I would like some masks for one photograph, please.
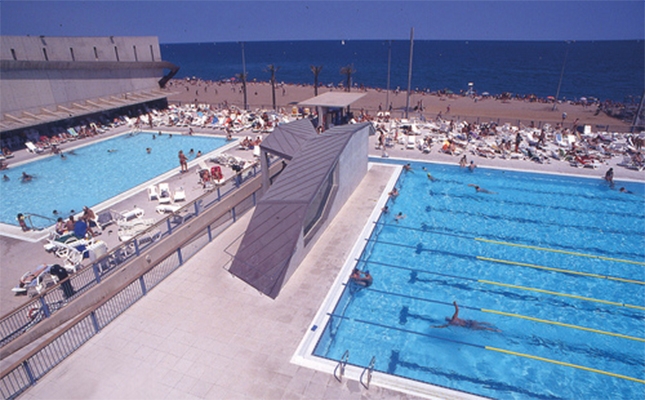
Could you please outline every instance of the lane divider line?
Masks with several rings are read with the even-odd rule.
[[[645,262],[614,258],[582,253],[568,251],[549,248],[540,247],[507,242],[486,239],[484,238],[474,238],[474,240],[487,243],[494,244],[530,249],[535,250],[551,252],[570,255],[584,257],[599,259],[606,261],[610,261],[617,262],[626,263],[645,266]]]
[[[645,384],[645,380],[619,374],[575,364],[560,361],[537,356],[512,351],[493,347],[489,346],[485,346],[486,349],[489,350],[506,354],[522,357],[541,361],[559,365],[583,370],[613,377],[632,381],[643,384]]]
[[[632,283],[636,284],[645,285],[645,281],[636,280],[605,275],[592,273],[582,272],[559,268],[538,265],[527,263],[518,262],[507,260],[491,258],[487,257],[477,256],[476,258],[479,260],[505,264],[510,265],[515,265],[519,266],[558,272],[589,277],[605,279],[617,281],[627,283]]]

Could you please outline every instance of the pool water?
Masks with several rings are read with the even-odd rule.
[[[102,202],[175,168],[179,167],[178,152],[182,149],[189,159],[194,159],[199,150],[204,154],[223,146],[226,142],[225,138],[217,137],[178,135],[164,134],[160,136],[151,132],[141,132],[133,135],[127,134],[75,149],[72,153],[65,151],[66,159],[56,156],[50,156],[3,171],[11,180],[0,182],[0,222],[17,225],[16,217],[18,213],[39,215],[50,218],[65,217],[70,215],[71,211],[80,212],[84,206],[92,207]],[[23,171],[34,176],[33,180],[23,183],[21,177]],[[194,149],[194,155],[189,155],[190,149]],[[147,147],[151,149],[150,155],[146,152]],[[58,211],[58,215],[53,214],[54,209]]]
[[[314,355],[337,361],[349,350],[349,364],[366,368],[374,356],[376,371],[489,397],[507,399],[626,399],[643,398],[645,387],[645,184],[618,181],[612,190],[603,180],[483,169],[472,172],[453,166],[415,163],[411,172],[403,172],[398,180],[399,196],[388,201],[389,212],[380,216],[356,266],[374,276],[373,286],[361,289],[348,282],[316,346]],[[454,312],[453,300],[460,306],[459,317],[495,330],[476,330],[452,325],[439,329]],[[478,192],[468,184],[475,184],[493,193]],[[422,168],[426,168],[438,181],[431,182]],[[623,186],[634,193],[620,193],[616,188]],[[406,217],[397,221],[394,217],[400,212]]]

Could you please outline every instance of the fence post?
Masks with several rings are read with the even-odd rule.
[[[255,190],[252,194],[253,206],[256,206],[256,193]]]
[[[209,224],[207,227],[208,240],[210,243],[213,239],[212,236],[212,232],[211,227]]]
[[[236,222],[236,216],[235,207],[234,207],[231,209],[233,222]]]
[[[29,365],[28,360],[26,360],[22,363],[30,382],[30,385],[35,385],[36,381],[36,380],[31,369]]]
[[[93,311],[90,313],[90,317],[96,333],[100,332],[100,329],[97,318],[96,319],[95,311]]]
[[[140,252],[138,242],[139,241],[135,238],[133,242],[134,244],[135,249],[135,253],[137,257],[140,256]]]
[[[199,214],[199,204],[197,203],[200,203],[196,201],[197,202],[194,202],[195,216],[196,218]]]
[[[168,230],[169,235],[172,234],[172,229],[170,219],[171,219],[170,217],[166,219]]]
[[[43,310],[45,317],[45,318],[49,318],[51,314],[50,310],[43,296],[39,297],[39,299],[41,305],[41,309]]]
[[[177,250],[179,262],[179,265],[183,265],[183,259],[181,251],[181,248],[178,248]]]
[[[98,285],[101,281],[99,267],[98,263],[94,263],[92,266],[95,277],[96,282]]]
[[[142,275],[139,277],[139,281],[141,286],[142,291],[142,295],[145,296],[147,293],[147,291],[144,279],[144,275]]]

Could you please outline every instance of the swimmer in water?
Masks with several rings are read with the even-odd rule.
[[[493,192],[481,187],[477,185],[472,184],[468,184],[468,186],[473,187],[474,187],[477,192],[481,193],[492,194],[496,194],[496,192]]]
[[[458,326],[463,327],[474,330],[486,330],[496,332],[502,332],[491,324],[486,322],[480,322],[473,320],[465,320],[458,317],[459,312],[459,308],[455,300],[453,304],[455,308],[455,312],[451,318],[445,317],[447,323],[443,325],[437,326],[432,326],[432,328],[445,328],[449,326]]]

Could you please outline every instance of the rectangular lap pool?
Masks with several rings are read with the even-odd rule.
[[[152,132],[142,132],[132,135],[126,134],[110,139],[86,145],[64,153],[64,158],[57,156],[50,156],[3,171],[10,179],[0,182],[1,191],[0,202],[0,223],[18,225],[16,218],[18,213],[42,216],[43,225],[51,225],[57,216],[66,217],[82,210],[83,206],[91,207],[139,185],[166,172],[179,167],[178,154],[179,150],[183,150],[190,160],[194,159],[199,151],[205,154],[223,146],[227,142],[223,137],[176,135],[165,133],[160,136]],[[21,176],[23,171],[34,177],[30,182],[21,182]]]
[[[314,356],[337,363],[345,354],[349,365],[365,368],[373,361],[374,371],[409,380],[410,384],[426,383],[482,396],[505,399],[641,399],[645,390],[645,184],[618,181],[613,189],[602,180],[477,168],[473,173],[455,166],[413,163],[411,172],[402,172],[396,184],[401,194],[388,200],[389,212],[381,214],[355,266],[373,275],[373,284],[365,289],[354,284],[345,271],[344,287],[316,333]],[[459,305],[458,319],[451,319],[456,310],[453,301]],[[631,193],[618,191],[623,186]]]

